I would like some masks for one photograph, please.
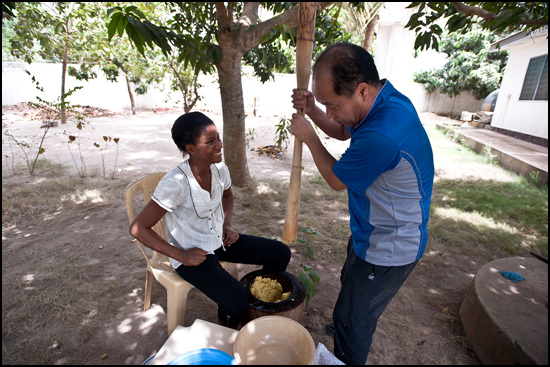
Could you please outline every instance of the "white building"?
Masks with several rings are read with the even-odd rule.
[[[491,123],[492,127],[501,133],[512,132],[542,139],[548,140],[548,27],[531,32],[525,31],[517,33],[491,45],[491,51],[497,50],[500,45],[500,50],[509,50],[509,57]]]

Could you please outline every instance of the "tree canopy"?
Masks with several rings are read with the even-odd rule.
[[[416,12],[412,14],[405,28],[416,31],[415,49],[427,49],[432,48],[439,51],[439,43],[444,30],[440,25],[445,18],[447,21],[444,27],[449,32],[459,32],[463,34],[470,32],[475,25],[498,34],[528,29],[532,31],[548,25],[548,3],[544,2],[412,2],[407,8],[416,8]]]
[[[490,44],[496,40],[497,36],[490,32],[475,26],[470,33],[462,34],[458,32],[445,32],[442,37],[439,50],[447,55],[447,61],[442,68],[415,73],[414,78],[415,82],[423,83],[428,94],[435,91],[447,95],[451,98],[466,90],[470,90],[476,99],[483,99],[490,93],[499,88],[508,56],[508,51],[489,52]]]
[[[192,66],[196,72],[210,73],[216,69],[218,75],[221,95],[225,146],[232,149],[224,149],[225,161],[229,168],[235,186],[245,186],[251,181],[246,161],[245,132],[245,117],[241,73],[241,66],[243,62],[253,65],[256,74],[263,82],[272,77],[274,72],[289,67],[288,61],[283,44],[294,49],[298,22],[298,3],[254,3],[250,2],[212,3],[187,3],[161,4],[166,7],[166,17],[153,24],[137,6],[115,7],[109,10],[110,21],[108,25],[109,39],[126,34],[130,39],[140,54],[144,55],[145,49],[159,47],[166,56],[173,50],[178,55],[177,62]],[[317,13],[315,37],[315,45],[319,47],[331,43],[350,39],[332,15],[322,11],[332,3],[317,3]],[[264,20],[260,17],[260,6],[268,12],[268,19]]]

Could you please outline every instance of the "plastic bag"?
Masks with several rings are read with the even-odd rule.
[[[318,343],[318,345],[316,349],[316,355],[315,360],[313,364],[316,365],[345,365],[345,364],[334,356],[322,343]]]

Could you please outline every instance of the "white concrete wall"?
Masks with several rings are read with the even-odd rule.
[[[467,111],[472,112],[481,111],[483,100],[476,99],[471,91],[464,91],[454,98],[450,98],[449,96],[435,92],[433,93],[427,94],[424,103],[424,111],[435,112],[433,113],[448,115],[454,118],[456,118],[461,115],[462,111]]]
[[[55,102],[61,93],[61,82],[62,68],[61,64],[45,63],[26,63],[2,62],[2,105],[11,105],[23,102],[38,102],[35,97],[38,96],[45,100]],[[125,84],[121,78],[118,83],[112,83],[106,80],[99,70],[97,79],[86,82],[81,82],[72,77],[67,76],[65,91],[81,85],[85,88],[76,92],[67,99],[73,104],[89,105],[109,109],[115,111],[121,111],[125,108],[130,108],[130,102]],[[37,90],[31,80],[30,76],[26,74],[25,70],[29,71],[38,81],[43,89],[44,94]]]
[[[548,139],[548,101],[529,101],[519,100],[526,72],[531,58],[543,55],[548,54],[548,41],[545,36],[542,37],[530,38],[528,41],[518,45],[510,47],[510,53],[496,105],[492,121],[491,126]]]
[[[445,55],[429,50],[418,52],[416,58],[414,49],[415,37],[415,32],[404,28],[414,10],[405,8],[411,3],[403,2],[385,3],[383,8],[380,12],[379,28],[376,40],[375,61],[381,78],[387,78],[396,88],[410,99],[418,112],[426,111],[453,116],[460,115],[462,111],[481,111],[482,100],[476,100],[470,92],[466,92],[452,99],[447,96],[438,93],[426,94],[424,86],[413,81],[414,73],[441,67],[446,63]]]
[[[39,96],[48,101],[55,101],[61,93],[61,64],[39,63],[28,64],[24,63],[2,62],[2,105],[12,105],[23,102],[37,102],[35,97]],[[262,84],[259,79],[253,76],[251,68],[244,67],[245,74],[242,79],[245,111],[248,115],[253,113],[254,100],[255,96],[257,113],[262,116],[283,116],[290,117],[293,112],[291,98],[292,89],[296,87],[296,76],[292,74],[275,74],[275,80]],[[97,70],[98,78],[86,82],[77,80],[71,76],[67,76],[66,91],[78,85],[85,86],[67,99],[72,104],[88,105],[108,109],[115,112],[130,111],[130,102],[124,77],[119,78],[118,83],[112,83],[106,80],[102,72]],[[197,104],[197,108],[221,113],[221,98],[216,75],[201,75],[198,82],[204,86],[199,91],[203,99]],[[173,92],[167,102],[165,102],[167,93],[157,89],[150,89],[146,95],[140,96],[134,94],[137,109],[163,108],[182,108],[181,96]],[[26,68],[34,75],[44,89],[44,93],[39,92],[31,81],[31,77],[25,73]]]

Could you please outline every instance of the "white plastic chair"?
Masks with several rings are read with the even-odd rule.
[[[167,292],[167,317],[168,334],[169,336],[178,325],[183,326],[184,322],[187,298],[189,291],[195,287],[180,277],[172,267],[167,256],[154,251],[151,258],[148,257],[143,244],[137,241],[146,260],[147,265],[145,289],[144,310],[149,309],[151,302],[151,295],[153,279],[155,279],[164,286]],[[161,172],[148,175],[134,181],[127,186],[124,192],[127,212],[130,223],[134,221],[136,215],[134,209],[134,199],[136,195],[141,195],[146,205],[149,202],[159,181],[164,177],[165,173]],[[166,240],[165,223],[164,217],[153,228],[154,231]],[[232,275],[238,280],[238,272],[236,264],[227,262],[219,262]]]

